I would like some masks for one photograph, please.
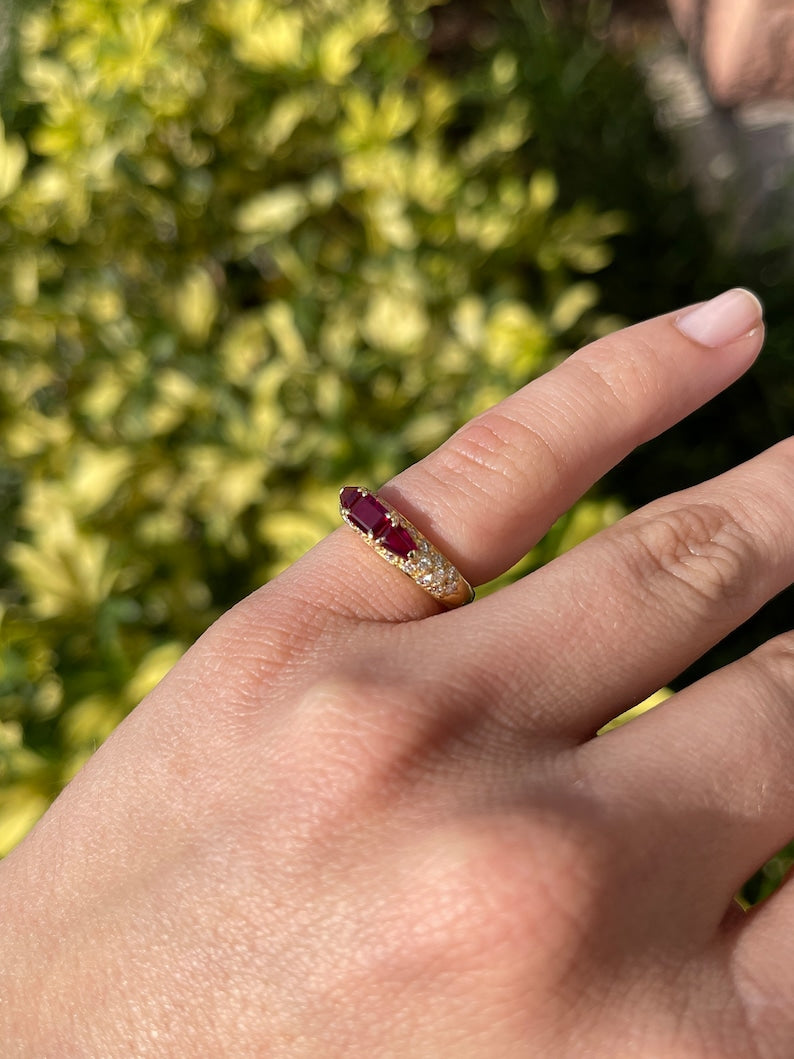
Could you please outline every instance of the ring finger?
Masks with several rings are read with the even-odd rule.
[[[761,307],[753,295],[736,289],[692,310],[666,315],[613,334],[582,349],[556,368],[468,423],[437,451],[389,483],[384,492],[408,518],[418,518],[428,533],[475,584],[485,582],[513,565],[592,484],[637,445],[657,435],[715,395],[744,371],[760,349]]]
[[[439,547],[472,583],[481,584],[508,569],[532,547],[554,521],[600,477],[639,444],[654,437],[720,392],[749,367],[762,343],[761,308],[753,294],[734,289],[704,304],[633,326],[587,346],[556,368],[468,423],[435,452],[388,483],[380,492]],[[338,570],[349,587],[351,566],[359,567],[360,581],[373,583],[373,591],[356,592],[351,602],[358,617],[416,617],[434,612],[438,607],[405,578],[383,569],[382,561],[346,534],[332,536],[313,558]],[[383,578],[389,589],[380,591]]]

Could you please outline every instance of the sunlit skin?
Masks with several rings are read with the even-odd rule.
[[[108,740],[25,841],[0,866],[0,1040],[11,1057],[356,1057],[790,1059],[794,1045],[794,892],[788,883],[760,909],[744,914],[732,898],[743,881],[794,834],[794,641],[788,633],[603,737],[593,735],[605,722],[663,685],[794,578],[794,447],[789,440],[710,482],[658,500],[507,589],[448,612],[343,525],[288,571],[221,617]],[[469,424],[433,455],[387,484],[381,493],[478,585],[509,568],[608,467],[728,386],[750,366],[763,343],[760,310],[752,295],[739,291],[601,339]]]

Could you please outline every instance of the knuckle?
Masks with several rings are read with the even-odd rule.
[[[464,484],[464,492],[471,492],[474,483],[482,481],[482,471],[487,472],[489,480],[483,485],[492,501],[495,478],[502,481],[504,490],[513,495],[525,495],[528,486],[535,490],[540,484],[558,480],[562,469],[561,460],[541,430],[515,419],[497,410],[490,410],[472,421],[455,434],[439,451],[439,476],[447,480],[451,477]]]
[[[403,905],[405,913],[414,921],[438,920],[440,910],[448,910],[441,933],[434,938],[442,951],[430,953],[434,961],[447,958],[458,968],[481,969],[484,961],[490,967],[496,959],[503,967],[512,968],[521,979],[536,972],[548,980],[564,978],[601,924],[603,908],[610,899],[603,884],[610,842],[601,843],[589,830],[586,835],[569,820],[544,820],[540,814],[501,811],[496,819],[490,815],[463,818],[435,829],[432,838],[432,870],[419,860],[416,886],[409,887],[415,898]],[[543,967],[534,965],[535,954],[543,953]],[[427,889],[427,878],[434,879],[432,891]]]
[[[750,588],[758,562],[758,550],[752,535],[725,506],[715,503],[699,503],[651,514],[647,511],[629,519],[622,533],[621,545],[632,573],[641,583],[668,595],[671,578],[698,603],[712,606],[717,603],[730,607],[733,602],[738,606]]]
[[[296,706],[285,715],[282,724],[282,735],[285,747],[285,769],[303,803],[314,806],[324,805],[329,813],[372,812],[392,799],[401,774],[407,770],[406,761],[418,755],[422,734],[416,701],[400,690],[344,676],[317,680],[304,692]]]
[[[628,332],[622,331],[598,340],[584,351],[588,355],[579,362],[580,368],[588,372],[590,384],[594,382],[605,392],[608,406],[617,406],[617,411],[635,415],[640,399],[659,393],[659,351],[633,329]]]
[[[333,615],[319,606],[317,602],[300,593],[275,593],[272,585],[265,585],[222,614],[202,636],[193,649],[202,666],[204,681],[227,688],[233,678],[236,697],[223,696],[218,704],[228,703],[231,710],[241,709],[258,717],[262,707],[262,688],[269,685],[275,670],[285,668],[306,657],[322,643],[331,630]]]
[[[462,692],[454,708],[439,709],[440,686],[425,674],[373,677],[373,672],[384,672],[388,665],[376,655],[357,659],[358,669],[325,676],[310,682],[294,704],[281,712],[272,729],[271,743],[279,746],[272,784],[278,792],[289,791],[294,812],[309,811],[316,822],[330,830],[361,826],[390,816],[437,790],[439,774],[467,742],[481,715],[477,698]]]

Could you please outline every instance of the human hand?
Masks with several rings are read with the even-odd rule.
[[[677,695],[634,723],[593,739],[602,724],[668,681],[794,578],[794,447],[787,441],[712,482],[655,502],[516,584],[449,613],[343,527],[216,623],[94,756],[24,843],[0,865],[0,1036],[6,1056],[54,1059],[93,1057],[355,1057],[786,1059],[794,1053],[794,892],[789,884],[760,909],[745,915],[732,900],[737,888],[794,832],[794,639],[786,635]],[[597,342],[462,429],[441,449],[388,484],[381,493],[432,539],[472,582],[483,583],[511,566],[589,486],[624,455],[715,395],[747,369],[762,344],[760,312],[749,294],[734,291],[700,308],[659,318]]]

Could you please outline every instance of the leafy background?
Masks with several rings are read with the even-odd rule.
[[[336,524],[336,489],[346,480],[377,484],[436,445],[467,418],[549,367],[587,339],[740,281],[766,296],[772,328],[771,350],[747,382],[620,468],[571,511],[511,576],[547,560],[650,496],[717,472],[791,430],[789,267],[779,235],[751,258],[724,244],[720,226],[701,217],[671,145],[661,136],[630,55],[614,52],[600,30],[604,5],[591,5],[582,17],[551,22],[537,2],[433,3],[428,0],[55,0],[17,9],[2,79],[0,144],[0,856],[16,843],[101,741],[219,613],[284,567]],[[706,666],[784,626],[773,607]],[[779,859],[747,889],[751,898],[769,889],[787,861]]]

